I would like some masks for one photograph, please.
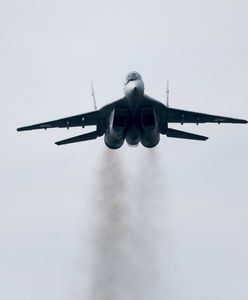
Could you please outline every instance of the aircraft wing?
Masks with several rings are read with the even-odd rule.
[[[194,112],[183,110],[171,108],[168,108],[168,122],[171,123],[182,123],[180,124],[187,123],[197,123],[195,124],[202,123],[219,123],[217,124],[224,123],[237,123],[246,124],[247,122],[246,120],[242,119],[231,118],[227,117],[212,115],[202,113]]]
[[[43,129],[59,127],[60,128],[81,127],[93,125],[97,125],[98,123],[98,117],[99,111],[94,111],[87,113],[73,116],[56,120],[32,125],[18,128],[17,131],[24,131],[38,129]]]

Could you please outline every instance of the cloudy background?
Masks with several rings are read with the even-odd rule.
[[[248,134],[246,125],[184,125],[183,129],[211,137],[207,142],[188,141],[163,138],[155,150],[124,147],[114,152],[107,150],[102,140],[58,147],[53,142],[79,133],[82,129],[57,129],[37,132],[16,133],[17,127],[89,111],[93,108],[90,92],[90,79],[94,81],[98,107],[123,96],[122,84],[127,71],[138,70],[144,78],[147,94],[164,101],[167,76],[171,81],[171,106],[181,108],[248,119],[248,59],[247,18],[248,4],[246,0],[188,1],[74,1],[27,1],[1,1],[0,3],[0,117],[1,123],[0,188],[0,298],[8,300],[55,299],[110,299],[172,299],[248,299],[248,263],[248,185],[247,180],[248,158]]]

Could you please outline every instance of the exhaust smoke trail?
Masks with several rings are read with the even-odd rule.
[[[165,226],[161,220],[161,215],[164,213],[163,206],[164,197],[161,197],[161,186],[159,170],[156,154],[152,150],[141,157],[141,161],[137,161],[137,174],[132,175],[123,168],[121,155],[118,152],[106,150],[102,162],[102,166],[98,173],[97,184],[93,200],[94,212],[94,251],[92,264],[91,285],[91,300],[139,300],[154,299],[158,288],[159,264],[157,260],[160,241],[163,237],[165,231],[163,227]]]

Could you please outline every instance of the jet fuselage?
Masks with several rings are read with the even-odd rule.
[[[130,72],[124,84],[124,92],[126,101],[126,105],[120,106],[116,106],[111,113],[109,120],[109,129],[105,134],[105,144],[109,147],[113,149],[121,147],[125,139],[129,146],[137,146],[141,142],[146,147],[153,147],[159,143],[159,131],[156,120],[156,116],[152,105],[149,106],[149,100],[144,98],[144,83],[140,75],[136,72]]]

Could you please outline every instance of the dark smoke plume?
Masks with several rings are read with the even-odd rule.
[[[98,172],[97,185],[94,195],[93,203],[95,219],[94,223],[94,249],[92,265],[91,286],[91,300],[139,300],[154,299],[155,291],[157,288],[159,270],[157,261],[159,245],[164,233],[164,222],[161,222],[161,214],[163,214],[163,205],[164,197],[161,197],[161,181],[157,158],[153,150],[144,153],[141,158],[137,160],[137,169],[130,172],[127,165],[125,171],[122,163],[123,161],[120,152],[105,150],[101,168]]]

